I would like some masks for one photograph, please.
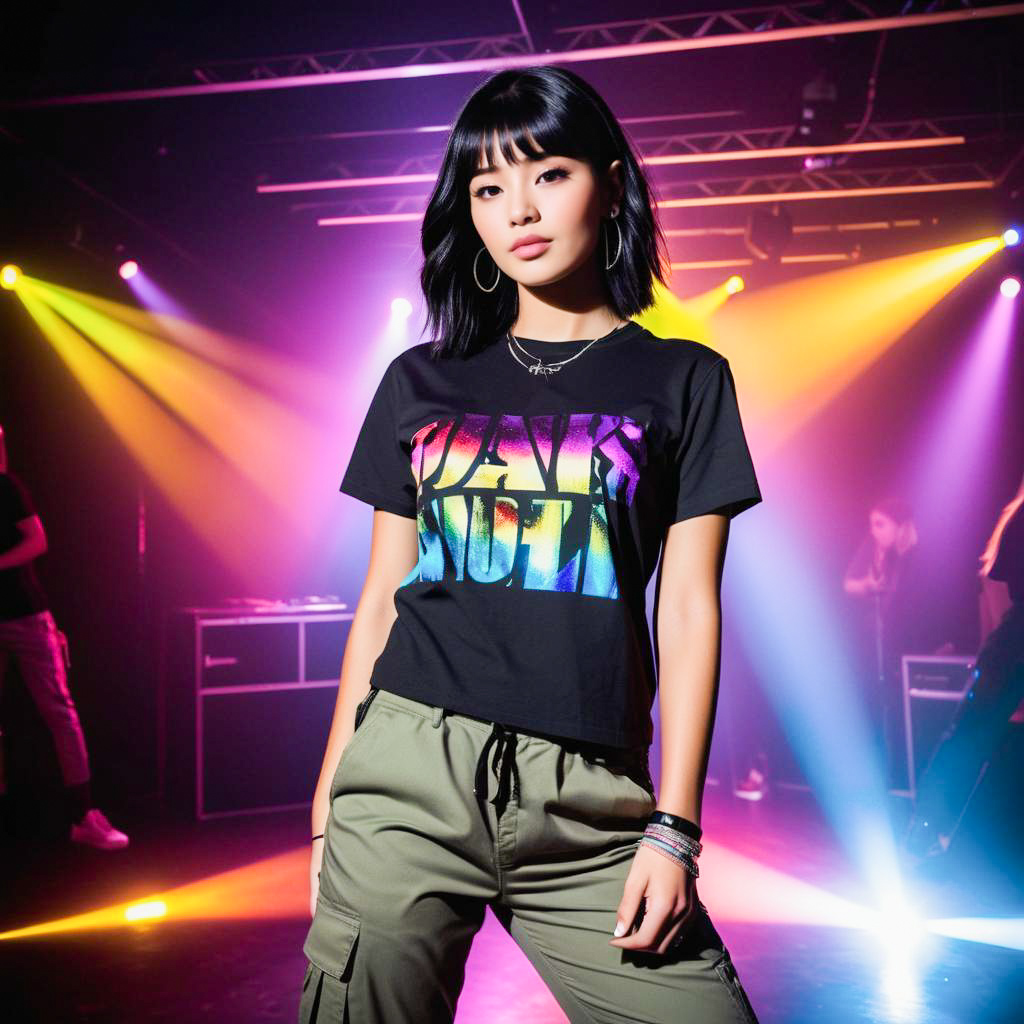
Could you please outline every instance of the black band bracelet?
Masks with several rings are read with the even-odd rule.
[[[674,828],[693,839],[699,841],[702,835],[702,828],[695,823],[680,816],[663,811],[655,810],[650,815],[647,823],[662,824]]]
[[[324,834],[320,834],[320,835],[313,836],[311,841],[314,841],[318,839],[322,839],[324,838]]]

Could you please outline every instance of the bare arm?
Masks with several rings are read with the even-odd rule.
[[[669,527],[662,555],[656,607],[659,661],[659,699],[662,757],[658,809],[684,817],[699,825],[703,793],[719,686],[721,626],[720,587],[730,519],[721,513],[688,518]],[[662,955],[695,911],[697,901],[693,875],[660,853],[640,846],[635,855],[617,912],[618,936],[610,939],[609,944],[625,949],[654,951]],[[645,908],[643,923],[633,932],[629,932],[643,899]]]
[[[16,524],[22,535],[21,539],[10,548],[0,554],[0,571],[18,567],[33,560],[46,552],[47,548],[47,541],[41,521],[38,515],[34,515],[21,520]]]
[[[416,520],[381,510],[374,509],[370,557],[366,576],[350,628],[343,657],[338,695],[321,769],[314,793],[312,809],[312,836],[323,833],[329,810],[329,790],[340,756],[353,734],[356,707],[368,694],[371,671],[385,644],[396,616],[393,600],[395,590],[416,563],[418,556]]]
[[[657,622],[659,656],[659,709],[661,728],[661,770],[658,808],[699,823],[719,685],[721,638],[720,588],[730,520],[721,513],[693,517],[670,526],[665,542],[658,599]]]

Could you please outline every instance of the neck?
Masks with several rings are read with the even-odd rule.
[[[518,314],[510,332],[514,335],[544,341],[590,340],[607,334],[625,322],[609,304],[603,278],[598,274],[596,263],[588,262],[565,277],[548,285],[532,287],[518,284]]]

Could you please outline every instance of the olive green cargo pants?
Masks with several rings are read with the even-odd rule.
[[[607,748],[527,734],[373,688],[356,713],[357,728],[341,755],[333,781],[317,907],[303,949],[308,960],[300,998],[299,1024],[439,1024],[453,1021],[472,939],[482,925],[488,905],[537,970],[572,1024],[619,1022],[692,1022],[696,1024],[757,1024],[729,954],[701,903],[676,945],[663,954],[623,950],[608,944],[637,842],[656,803],[644,749],[617,756]]]

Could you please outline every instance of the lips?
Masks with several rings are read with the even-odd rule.
[[[550,243],[550,239],[534,234],[523,236],[513,243],[511,251],[515,252],[523,247],[531,247],[536,244],[545,243]]]

